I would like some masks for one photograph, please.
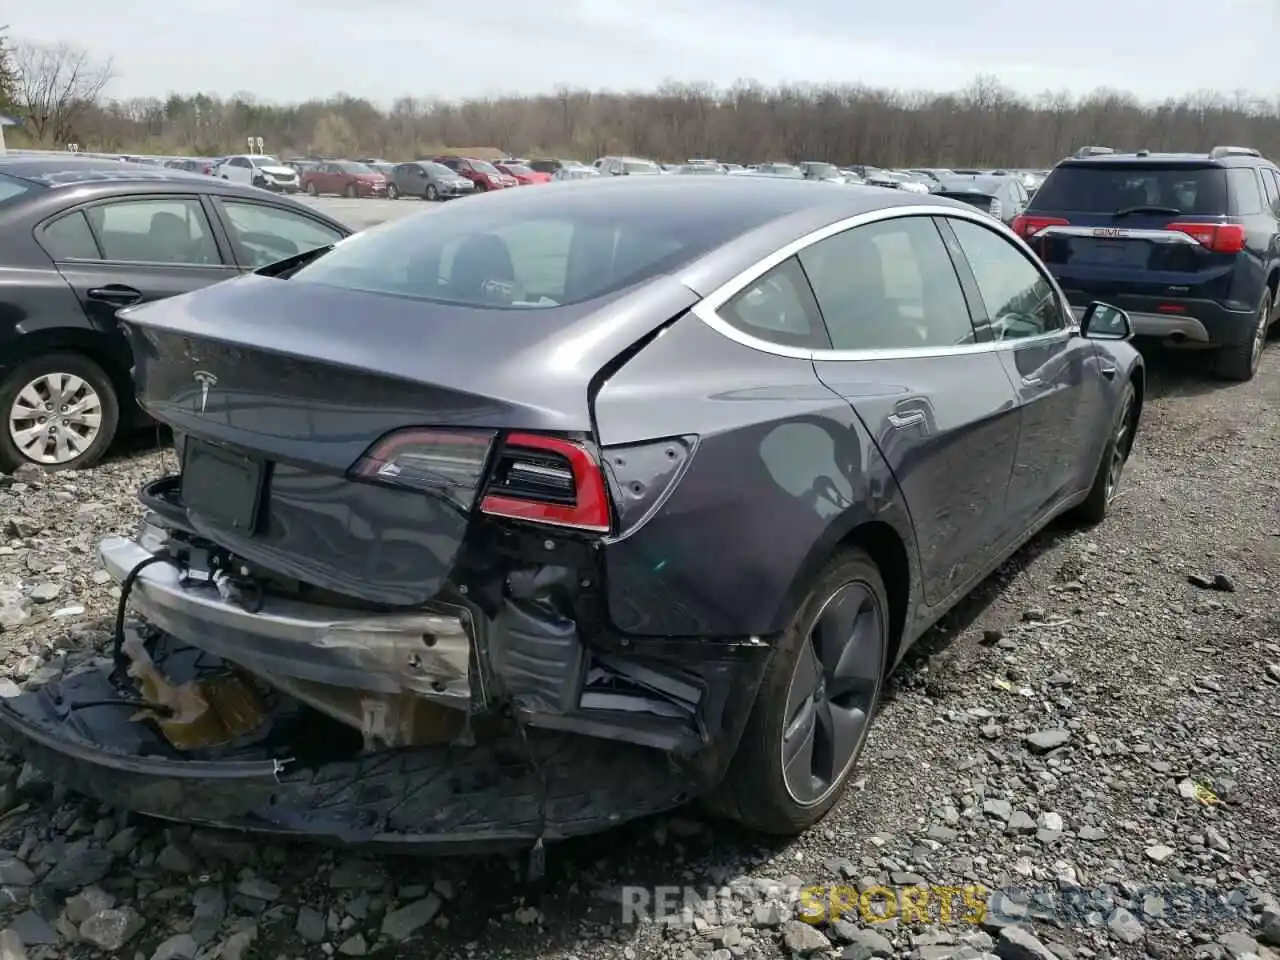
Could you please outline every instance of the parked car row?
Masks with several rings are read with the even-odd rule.
[[[971,204],[915,191],[819,187],[790,176],[624,175],[561,189],[508,192],[393,220],[344,243],[345,231],[305,205],[221,178],[78,160],[0,161],[0,262],[24,268],[0,293],[15,327],[4,348],[41,357],[4,381],[7,455],[63,467],[100,451],[116,405],[130,401],[173,431],[179,467],[142,487],[143,520],[134,534],[103,539],[98,556],[122,592],[110,656],[0,697],[0,738],[62,787],[141,814],[398,850],[518,844],[530,849],[672,808],[693,797],[757,832],[793,835],[822,820],[851,782],[888,674],[926,630],[1050,521],[1066,513],[1100,523],[1114,504],[1141,416],[1146,377],[1127,313],[1097,300],[1074,317],[1066,293],[1019,234]],[[147,689],[173,685],[199,705],[186,713],[147,702]]]

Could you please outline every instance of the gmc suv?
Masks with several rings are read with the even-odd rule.
[[[1270,326],[1277,318],[1277,285],[1280,280],[1280,171],[1255,149],[1219,145],[1206,154],[1120,153],[1105,147],[1085,147],[1053,169],[1013,227],[1033,247],[1062,286],[1078,316],[1089,302],[1102,299],[1128,311],[1137,335],[1157,338],[1171,346],[1211,350],[1216,374],[1226,379],[1244,381],[1254,377]]]

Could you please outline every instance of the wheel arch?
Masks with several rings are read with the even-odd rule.
[[[132,393],[132,380],[129,370],[130,361],[127,346],[114,344],[106,337],[91,330],[72,327],[53,327],[33,331],[10,342],[6,347],[6,370],[46,354],[68,352],[81,354],[101,367],[111,380],[119,399],[127,398]]]

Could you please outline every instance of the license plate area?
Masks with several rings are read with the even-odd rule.
[[[187,510],[218,525],[251,534],[258,529],[265,490],[266,466],[264,462],[223,448],[188,438],[184,446],[181,485],[182,501]]]
[[[1095,264],[1134,268],[1147,268],[1152,246],[1144,240],[1089,240],[1082,243],[1078,259]]]

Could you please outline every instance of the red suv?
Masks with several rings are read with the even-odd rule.
[[[301,188],[310,195],[335,194],[350,197],[387,197],[387,181],[384,175],[363,164],[350,161],[340,160],[318,162],[301,173],[300,180]]]
[[[515,177],[504,173],[490,163],[479,159],[454,156],[440,156],[433,158],[434,162],[442,164],[473,183],[477,192],[514,187],[520,185]]]
[[[502,173],[514,178],[520,186],[548,183],[552,180],[550,174],[536,171],[525,165],[517,162],[499,161],[493,165]]]

